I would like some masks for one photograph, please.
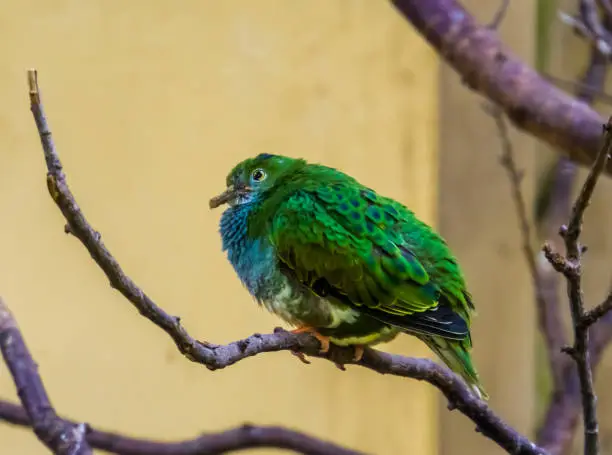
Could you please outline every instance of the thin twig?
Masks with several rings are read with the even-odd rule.
[[[506,171],[511,187],[511,193],[518,219],[522,238],[522,250],[532,279],[536,300],[539,325],[545,338],[550,368],[555,385],[560,384],[562,379],[564,367],[563,357],[560,348],[566,344],[561,317],[556,299],[547,296],[540,271],[536,262],[536,256],[531,229],[526,206],[521,187],[524,173],[518,169],[503,112],[499,107],[494,106],[486,110],[495,121],[501,144],[502,150],[500,161],[502,166]]]
[[[579,237],[581,233],[584,213],[589,205],[593,193],[598,180],[609,158],[609,153],[612,146],[612,124],[610,122],[604,127],[605,133],[605,137],[604,144],[594,164],[589,173],[572,210],[572,215],[567,228],[562,228],[561,230],[566,244],[568,260],[574,262],[577,266],[582,254],[582,248],[578,242]]]
[[[601,20],[595,0],[580,0],[579,5],[579,12],[583,22],[596,38],[606,43],[608,49],[612,49],[612,37],[610,33],[606,28]]]
[[[329,442],[322,441],[302,433],[275,426],[260,426],[244,425],[233,429],[217,433],[203,434],[194,439],[177,442],[161,442],[150,440],[134,438],[111,432],[100,431],[90,427],[86,435],[87,441],[93,448],[120,455],[219,455],[243,450],[247,448],[280,448],[308,455],[364,455],[364,453],[344,448]],[[0,420],[19,426],[32,426],[28,416],[22,407],[5,401],[0,401]],[[75,425],[71,422],[64,419],[65,424]]]
[[[604,128],[604,138],[603,145],[572,209],[570,220],[567,226],[562,226],[560,232],[565,242],[566,253],[565,257],[553,251],[549,244],[545,245],[544,251],[547,258],[555,269],[564,275],[567,281],[567,289],[574,330],[574,345],[564,350],[574,359],[578,372],[582,399],[584,430],[584,449],[585,455],[597,455],[599,451],[599,433],[596,409],[596,398],[593,386],[593,375],[591,361],[591,353],[589,347],[589,324],[586,323],[582,287],[582,267],[581,260],[584,249],[579,240],[582,228],[584,213],[589,204],[596,184],[607,163],[612,146],[612,116]]]
[[[564,363],[562,381],[554,381],[551,399],[542,423],[537,432],[537,441],[554,455],[563,454],[571,444],[578,424],[581,406],[580,384],[575,363],[568,359]],[[546,210],[541,210],[543,233],[544,238],[552,238],[558,231],[560,225],[570,218],[572,191],[577,173],[577,166],[564,156],[559,158],[553,170],[553,178],[548,187],[541,190],[549,193]],[[594,102],[597,93],[602,91],[605,83],[608,67],[607,57],[598,51],[596,47],[591,46],[589,64],[577,86],[576,98],[589,105]],[[541,263],[540,268],[541,280],[549,300],[554,299],[559,308],[558,281],[560,274],[550,270],[549,263]],[[593,352],[591,367],[595,368],[602,355]],[[552,246],[547,246],[549,259],[556,260]],[[598,336],[599,341],[607,343],[604,337]],[[557,351],[567,343],[557,344]],[[563,267],[563,259],[560,265]]]
[[[559,12],[558,15],[559,19],[565,24],[569,26],[579,35],[588,40],[603,54],[609,56],[612,52],[612,39],[607,31],[603,36],[597,32],[601,30],[596,25],[594,29],[592,24],[587,23],[585,18],[582,14],[578,17],[571,16],[563,12]]]
[[[605,301],[598,305],[594,308],[590,310],[585,312],[581,322],[587,327],[594,324],[612,309],[612,293],[607,296]]]
[[[597,365],[605,349],[612,341],[612,311],[608,311],[601,315],[598,320],[592,323],[595,324],[590,327],[590,348],[592,355],[592,363],[595,367]],[[610,307],[610,302],[612,293],[611,289],[608,295],[604,301],[595,308],[600,308],[608,310]],[[590,312],[586,312],[585,318],[591,318]]]
[[[499,7],[490,23],[488,25],[488,29],[494,30],[498,29],[504,19],[508,9],[511,0],[502,0]]]
[[[112,286],[124,295],[144,316],[163,330],[172,338],[180,351],[191,360],[202,364],[213,370],[229,366],[245,358],[264,352],[287,350],[298,351],[308,355],[327,358],[337,363],[352,364],[353,353],[351,349],[333,348],[326,354],[320,354],[320,344],[315,338],[307,334],[294,335],[278,329],[274,334],[258,335],[223,346],[214,346],[208,343],[202,343],[191,337],[181,325],[178,317],[171,316],[158,306],[125,274],[116,260],[104,245],[99,235],[86,220],[67,184],[60,160],[51,138],[51,133],[43,109],[35,70],[30,70],[29,77],[31,109],[38,129],[48,170],[47,183],[51,195],[68,222],[69,232],[80,240],[106,275]],[[458,409],[472,420],[482,433],[513,454],[541,454],[545,452],[504,422],[482,401],[476,398],[460,378],[448,369],[428,360],[403,357],[367,348],[362,358],[357,364],[381,373],[413,378],[426,381],[435,386],[448,398],[451,407]]]
[[[86,424],[67,423],[58,417],[48,397],[34,361],[26,345],[15,320],[4,301],[0,297],[0,347],[4,360],[10,371],[19,396],[32,427],[36,435],[54,454],[63,455],[89,455],[93,453],[85,438]]]

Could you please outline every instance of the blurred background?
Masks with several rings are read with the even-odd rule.
[[[286,425],[373,454],[461,455],[503,453],[474,430],[472,422],[457,412],[448,412],[441,393],[426,383],[379,375],[354,366],[341,373],[330,362],[315,360],[308,367],[286,352],[257,356],[215,373],[183,359],[168,336],[142,317],[112,288],[79,242],[63,233],[64,219],[47,194],[43,156],[27,98],[26,69],[36,67],[49,121],[72,188],[86,215],[130,276],[166,311],[179,316],[194,337],[220,344],[272,329],[281,322],[255,305],[222,254],[218,232],[219,211],[208,211],[208,199],[224,189],[226,173],[240,160],[264,152],[302,157],[342,169],[381,193],[398,199],[443,233],[463,265],[480,314],[474,321],[474,356],[496,412],[521,431],[532,437],[540,420],[549,382],[537,332],[531,280],[520,247],[520,232],[505,172],[499,163],[500,144],[493,120],[483,111],[481,102],[387,1],[361,0],[181,0],[88,0],[8,0],[0,13],[0,168],[0,292],[14,312],[56,408],[62,415],[133,436],[170,440],[183,439],[249,422]],[[575,80],[585,69],[587,46],[555,18],[557,8],[575,12],[576,1],[541,2],[514,0],[500,29],[502,40],[523,59],[560,78]],[[587,301],[596,303],[607,293],[612,247],[610,206],[604,195],[611,190],[608,178],[601,182],[588,213],[585,240],[590,247],[585,272]],[[518,165],[526,172],[522,188],[532,210],[541,180],[556,154],[534,140],[512,131]],[[2,453],[33,454],[48,453],[29,430],[0,424]],[[604,449],[612,443],[612,392],[601,386],[612,379],[612,358],[607,356],[597,376]],[[382,348],[411,356],[431,356],[421,344],[406,336]],[[490,0],[468,0],[462,3],[483,23],[489,21],[499,4]],[[0,366],[0,398],[17,402],[16,390],[4,366]]]

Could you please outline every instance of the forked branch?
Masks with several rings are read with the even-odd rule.
[[[54,454],[63,455],[91,455],[92,451],[85,437],[86,425],[67,422],[59,418],[50,402],[34,361],[26,345],[16,322],[13,316],[2,298],[0,298],[0,349],[5,362],[9,369],[24,409],[23,413],[28,419],[36,435]]]
[[[501,108],[516,127],[550,144],[569,156],[573,161],[590,166],[595,160],[599,146],[601,133],[600,125],[605,121],[596,111],[553,86],[503,45],[494,30],[489,27],[478,24],[472,15],[456,0],[392,0],[391,2],[402,16],[425,38],[448,64],[460,75],[467,86]],[[612,166],[608,164],[607,173],[612,172]]]
[[[66,231],[78,238],[109,279],[111,286],[123,294],[141,314],[166,332],[174,341],[181,353],[194,362],[200,363],[212,370],[223,368],[233,364],[242,359],[262,353],[283,350],[298,351],[307,355],[326,358],[344,364],[352,364],[353,350],[335,347],[325,354],[320,354],[319,341],[307,334],[293,334],[277,329],[274,334],[261,335],[257,334],[243,340],[220,346],[196,340],[183,328],[178,317],[170,315],[157,305],[124,273],[117,261],[105,246],[99,233],[93,229],[84,216],[68,186],[59,157],[53,142],[42,104],[35,70],[30,70],[28,78],[31,108],[39,133],[48,170],[47,183],[50,194],[67,221]],[[485,403],[474,396],[471,391],[460,378],[448,369],[428,360],[411,358],[386,353],[367,348],[362,358],[357,364],[383,374],[389,374],[427,381],[439,389],[448,398],[450,407],[458,409],[475,423],[479,431],[513,455],[544,454],[545,452],[500,419]]]
[[[596,408],[596,398],[593,386],[593,373],[591,358],[591,350],[589,344],[589,327],[604,315],[611,307],[608,299],[590,312],[585,311],[582,287],[582,256],[586,249],[578,242],[581,234],[584,214],[589,204],[597,182],[605,167],[612,151],[612,116],[604,127],[604,137],[603,144],[575,203],[572,212],[568,225],[561,226],[560,233],[564,240],[566,252],[565,256],[555,252],[549,244],[544,245],[544,253],[551,264],[557,271],[565,276],[567,283],[567,290],[574,330],[574,345],[563,350],[575,360],[579,378],[582,401],[584,428],[584,455],[599,455],[599,432]]]
[[[87,442],[93,448],[120,455],[219,455],[241,451],[248,448],[280,448],[307,455],[364,455],[363,452],[353,451],[325,441],[320,440],[302,433],[280,427],[244,425],[233,429],[217,433],[203,434],[191,440],[175,442],[163,442],[134,438],[115,433],[101,431],[90,427],[86,433]],[[22,406],[0,401],[0,419],[8,423],[21,426],[31,426],[31,421]],[[65,419],[62,421],[68,425],[77,425]]]

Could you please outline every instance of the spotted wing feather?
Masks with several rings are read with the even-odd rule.
[[[369,189],[351,184],[337,183],[325,186],[318,185],[306,186],[294,193],[280,205],[273,218],[270,238],[284,267],[305,285],[319,293],[323,289],[337,299],[355,307],[377,319],[405,330],[426,334],[434,334],[462,340],[468,333],[467,321],[452,310],[447,298],[414,253],[406,239],[407,223],[414,215],[402,206],[378,195]]]

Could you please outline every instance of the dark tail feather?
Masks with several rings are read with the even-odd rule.
[[[446,339],[438,336],[432,336],[420,335],[419,338],[428,345],[449,368],[462,377],[465,381],[481,399],[487,400],[489,397],[480,382],[478,374],[472,363],[471,357],[468,350],[469,344],[468,340],[459,341]]]

